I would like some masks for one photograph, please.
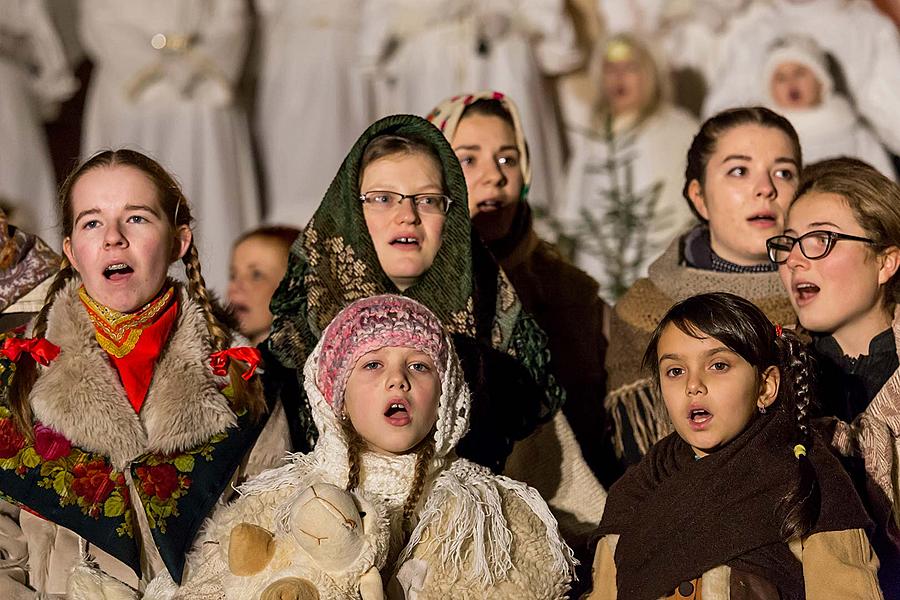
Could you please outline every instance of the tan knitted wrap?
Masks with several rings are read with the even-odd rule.
[[[753,302],[774,322],[783,325],[795,325],[796,317],[777,273],[724,273],[684,266],[681,259],[681,239],[676,239],[662,256],[650,266],[648,278],[636,281],[615,306],[611,318],[609,348],[605,359],[609,380],[605,406],[612,419],[612,431],[616,452],[622,456],[622,427],[631,427],[641,454],[646,453],[650,446],[671,431],[671,425],[664,405],[652,381],[650,373],[641,371],[641,361],[652,333],[659,321],[674,303],[697,294],[715,292],[730,292]]]
[[[883,494],[891,503],[895,523],[900,527],[900,513],[897,509],[900,498],[900,368],[891,376],[866,409],[850,424],[837,420],[832,443],[833,447],[844,456],[862,458],[870,481],[876,485],[874,506],[879,504],[877,496]],[[900,307],[896,307],[892,326],[896,347],[900,350]]]

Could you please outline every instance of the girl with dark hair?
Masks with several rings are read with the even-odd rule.
[[[595,556],[593,599],[732,598],[739,589],[755,598],[808,599],[881,599],[876,573],[879,564],[864,532],[870,523],[848,476],[810,425],[813,374],[807,353],[796,336],[774,324],[751,302],[726,292],[697,295],[675,304],[664,316],[652,334],[643,358],[676,431],[655,444],[641,462],[612,487],[599,530],[601,537]]]
[[[178,184],[157,162],[133,150],[100,152],[78,167],[67,179],[60,192],[65,260],[48,289],[45,302],[33,323],[30,339],[7,339],[1,354],[15,365],[12,381],[3,391],[0,418],[1,440],[0,491],[22,511],[5,511],[0,537],[4,559],[0,575],[0,595],[9,598],[35,598],[69,592],[72,597],[131,597],[159,573],[180,581],[186,553],[201,523],[230,484],[262,430],[267,410],[254,370],[260,359],[233,334],[207,293],[191,228],[191,210]],[[253,471],[272,466],[287,448],[272,438],[273,448],[261,440],[246,469]],[[184,263],[186,285],[167,278],[169,266],[179,260]]]
[[[617,303],[612,313],[606,365],[609,379],[606,407],[611,420],[613,445],[626,464],[636,463],[652,444],[671,431],[671,424],[653,382],[641,371],[641,355],[660,318],[674,303],[695,294],[720,291],[734,293],[752,301],[774,321],[792,325],[796,321],[789,301],[766,254],[766,238],[782,232],[785,212],[796,190],[801,165],[801,152],[796,133],[788,121],[764,107],[728,109],[703,123],[688,152],[683,195],[702,223],[671,243],[667,251],[650,266],[647,278],[637,280]]]
[[[500,473],[515,441],[528,436],[563,404],[564,393],[550,373],[546,337],[524,309],[512,285],[478,238],[472,238],[467,205],[466,182],[453,150],[440,131],[424,119],[410,115],[397,115],[378,120],[357,140],[334,179],[317,212],[291,250],[287,272],[271,303],[274,320],[272,334],[264,345],[267,393],[283,398],[297,451],[310,451],[318,435],[302,386],[302,366],[331,319],[346,305],[361,298],[382,293],[401,293],[425,304],[452,333],[473,395],[471,429],[460,445],[459,454]]]
[[[429,598],[564,599],[572,573],[572,554],[559,535],[555,520],[537,492],[524,484],[492,474],[487,468],[457,457],[454,451],[467,429],[470,416],[470,394],[450,335],[434,313],[412,299],[396,295],[382,295],[356,300],[335,316],[306,361],[304,384],[320,436],[312,453],[293,456],[285,466],[264,473],[242,486],[240,500],[216,513],[206,526],[206,535],[189,558],[188,578],[178,597],[242,599],[303,597],[301,577],[317,585],[322,597],[337,597],[323,592],[324,586],[355,573],[341,598],[381,598],[385,582],[392,598]],[[372,559],[374,568],[362,575],[348,568],[330,577],[303,570],[304,556],[295,556],[262,573],[238,571],[232,558],[247,548],[234,527],[239,522],[267,530],[279,544],[293,531],[285,517],[313,485],[329,483],[373,504],[377,518],[386,522]],[[284,587],[280,594],[272,593],[281,575]],[[361,593],[366,585],[378,593]]]
[[[900,476],[898,472],[900,445],[900,378],[898,355],[900,336],[897,308],[900,292],[900,186],[867,164],[848,157],[814,163],[802,176],[796,200],[791,205],[784,234],[768,240],[770,257],[779,267],[779,273],[803,328],[813,334],[811,349],[819,363],[821,384],[817,394],[823,413],[835,427],[832,443],[845,459],[878,529],[873,540],[882,562],[881,574],[884,591],[900,598]]]
[[[553,421],[516,446],[506,466],[505,474],[537,487],[559,517],[564,537],[579,553],[600,519],[604,492],[596,478],[615,479],[609,468],[612,456],[596,433],[603,430],[603,410],[599,400],[606,384],[603,363],[607,341],[603,329],[606,306],[598,295],[597,282],[562,257],[556,247],[539,238],[534,230],[528,196],[532,175],[529,149],[515,102],[499,91],[484,91],[454,96],[439,104],[427,117],[445,134],[460,162],[468,190],[468,210],[474,228],[508,276],[526,309],[546,332],[555,373],[567,394],[566,403]]]

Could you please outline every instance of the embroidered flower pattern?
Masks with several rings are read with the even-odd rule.
[[[193,472],[197,456],[211,462],[215,444],[225,439],[228,435],[223,433],[215,436],[204,444],[184,453],[170,456],[150,455],[139,466],[134,467],[135,483],[151,529],[157,529],[165,535],[167,528],[167,519],[179,516],[178,499],[186,495],[192,484],[192,480],[189,474]]]
[[[103,517],[123,519],[123,523],[116,529],[118,535],[133,537],[132,517],[127,486],[123,472],[114,471],[103,455],[88,453],[73,447],[66,437],[38,422],[34,428],[34,444],[30,446],[13,423],[9,409],[0,405],[0,469],[14,472],[23,479],[30,469],[39,469],[38,487],[53,491],[59,497],[59,507],[77,505],[83,514],[94,519]]]

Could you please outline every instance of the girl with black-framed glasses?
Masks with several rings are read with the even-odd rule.
[[[880,579],[885,592],[900,592],[900,535],[898,459],[900,448],[900,315],[897,311],[900,289],[900,186],[867,164],[856,159],[840,158],[813,164],[804,171],[796,197],[789,210],[784,234],[767,240],[769,258],[779,265],[779,273],[802,327],[812,334],[811,351],[818,361],[818,384],[816,394],[833,448],[851,460],[845,461],[866,501],[877,530],[872,542],[881,559]]]

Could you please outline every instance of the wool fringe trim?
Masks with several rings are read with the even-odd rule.
[[[437,480],[417,525],[396,564],[403,565],[418,545],[422,543],[427,553],[437,552],[452,581],[478,582],[488,587],[505,578],[514,567],[510,554],[512,536],[503,513],[501,489],[511,492],[524,502],[546,527],[547,539],[553,558],[551,568],[558,572],[567,572],[574,578],[574,567],[577,563],[573,553],[559,535],[557,521],[537,491],[524,484],[505,477],[486,474],[460,460]],[[434,529],[425,535],[427,529],[437,523],[441,523],[441,530]]]
[[[624,454],[623,432],[627,423],[631,429],[636,444],[641,455],[645,455],[651,446],[671,432],[672,427],[667,410],[651,378],[644,378],[626,386],[623,386],[608,394],[604,404],[608,415],[612,417],[614,450],[620,459]]]

